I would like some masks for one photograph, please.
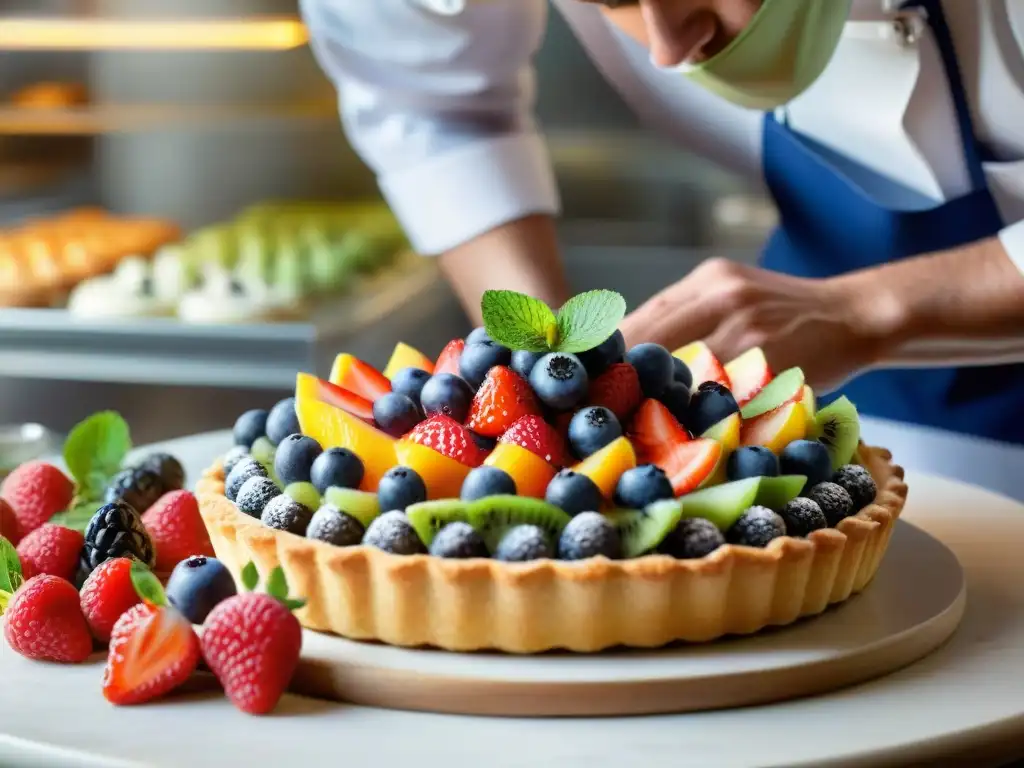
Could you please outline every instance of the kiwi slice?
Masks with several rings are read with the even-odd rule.
[[[324,502],[335,506],[341,511],[357,519],[365,528],[375,519],[380,515],[380,508],[376,494],[352,489],[336,487],[328,487],[323,497]]]
[[[715,524],[723,532],[729,529],[755,501],[763,478],[757,477],[725,483],[706,488],[681,497],[683,518],[704,518]]]
[[[768,508],[774,511],[779,511],[790,501],[798,496],[804,488],[807,480],[806,476],[800,475],[784,475],[773,477],[763,477],[760,481],[754,503]]]
[[[482,537],[489,551],[494,553],[500,540],[508,530],[519,525],[534,525],[546,532],[554,548],[557,543],[563,529],[568,523],[570,519],[569,515],[559,508],[538,499],[507,495],[496,495],[477,500],[469,505],[468,514],[469,523]]]
[[[410,523],[419,536],[425,546],[429,548],[434,538],[439,531],[448,524],[454,522],[469,522],[468,504],[454,499],[446,499],[418,503],[410,506],[406,509],[406,515]]]
[[[811,432],[811,437],[820,441],[826,446],[831,457],[833,470],[837,470],[851,461],[857,449],[860,438],[860,428],[858,412],[853,404],[844,396],[817,412]]]
[[[751,419],[769,412],[794,399],[800,394],[804,386],[804,372],[799,368],[790,368],[780,373],[774,378],[749,402],[740,410],[743,420]]]
[[[316,511],[321,506],[321,497],[315,486],[307,482],[296,482],[288,485],[284,490],[284,494],[288,496],[295,501],[305,506],[311,510]]]
[[[619,532],[622,544],[624,558],[635,558],[655,549],[678,524],[683,514],[683,505],[679,499],[668,499],[655,502],[642,510],[620,509],[607,512],[606,516]]]

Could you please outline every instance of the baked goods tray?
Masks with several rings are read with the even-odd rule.
[[[296,371],[327,372],[335,354],[343,348],[378,366],[384,365],[396,339],[427,349],[436,349],[466,330],[466,321],[452,294],[432,261],[424,260],[417,265],[368,282],[344,296],[319,304],[304,321],[247,324],[195,325],[168,318],[101,321],[84,320],[61,309],[0,309],[0,369],[6,377],[259,389],[292,389]]]

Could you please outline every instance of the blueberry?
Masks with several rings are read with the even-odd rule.
[[[384,395],[375,400],[372,406],[374,420],[380,430],[393,437],[398,438],[410,431],[422,420],[420,409],[412,399],[405,395],[392,392]]]
[[[564,468],[554,476],[547,487],[545,495],[545,501],[561,509],[571,516],[577,515],[583,512],[600,510],[603,503],[603,498],[600,490],[594,482],[587,476]]]
[[[582,409],[572,416],[568,429],[568,436],[570,444],[574,452],[579,458],[583,459],[595,453],[610,443],[622,436],[622,428],[616,416],[609,409],[602,406],[591,406]]]
[[[208,615],[217,604],[237,594],[234,580],[228,568],[216,558],[199,555],[194,555],[178,563],[172,572],[166,588],[166,595],[169,602],[193,624],[201,625]]]
[[[268,527],[275,529],[289,532],[300,536],[304,536],[313,514],[309,508],[286,495],[282,494],[271,499],[266,505],[261,515],[261,522]]]
[[[688,389],[692,389],[693,383],[693,376],[688,366],[681,360],[673,356],[672,360],[673,364],[673,379],[687,387]]]
[[[227,477],[238,463],[242,460],[250,457],[248,449],[243,446],[233,446],[224,456],[222,460],[222,466],[225,477]]]
[[[232,501],[236,501],[238,493],[246,481],[255,476],[268,477],[267,471],[261,464],[250,457],[238,462],[227,477],[225,481],[225,496]]]
[[[478,388],[483,381],[488,371],[495,366],[508,366],[511,361],[511,351],[495,342],[489,340],[481,342],[467,343],[459,360],[459,375],[474,388]]]
[[[779,461],[774,452],[763,446],[745,446],[737,449],[729,456],[726,468],[727,480],[734,481],[757,477],[774,477],[780,474]]]
[[[673,380],[659,396],[659,400],[680,423],[685,424],[688,417],[688,410],[691,398],[691,392],[688,386],[680,382]]]
[[[877,486],[870,472],[864,467],[857,465],[847,465],[840,468],[832,477],[832,482],[844,488],[850,496],[853,504],[852,511],[856,513],[873,502],[877,494]]]
[[[622,362],[626,353],[625,341],[621,331],[616,330],[610,337],[596,347],[579,354],[579,358],[585,367],[590,378],[595,378],[605,371],[610,366],[616,363]]]
[[[407,396],[418,406],[421,402],[421,393],[427,381],[431,378],[430,374],[421,369],[413,367],[407,367],[398,371],[392,379],[392,391]]]
[[[778,514],[763,506],[754,506],[745,511],[741,517],[731,526],[726,535],[727,540],[732,544],[763,548],[772,540],[786,535],[786,529],[784,521]]]
[[[159,452],[147,456],[138,466],[155,472],[160,476],[165,493],[185,488],[185,471],[180,461],[175,457],[167,453]]]
[[[437,557],[466,559],[471,558],[484,558],[489,556],[483,540],[478,532],[465,522],[452,522],[445,526],[435,535],[429,550],[430,554]]]
[[[672,356],[666,348],[660,345],[652,343],[644,343],[634,347],[626,353],[625,358],[636,369],[644,396],[654,398],[658,398],[673,380],[674,365]]]
[[[427,493],[424,482],[418,474],[410,468],[402,466],[395,466],[388,470],[379,481],[377,495],[381,510],[388,511],[403,511],[410,505],[421,502],[426,501]]]
[[[853,514],[853,501],[849,494],[843,487],[831,482],[823,482],[814,486],[803,495],[817,503],[824,515],[830,527],[835,527],[844,519]]]
[[[524,524],[515,526],[507,531],[498,543],[494,555],[496,559],[508,562],[522,562],[553,557],[552,548],[543,530],[536,526]]]
[[[493,450],[497,444],[497,438],[481,435],[471,430],[467,430],[470,437],[476,445],[484,451],[489,452]]]
[[[373,520],[370,524],[363,539],[363,544],[374,547],[393,554],[402,555],[424,554],[426,550],[421,540],[403,512],[393,510],[386,512]]]
[[[512,352],[511,363],[511,369],[517,373],[525,379],[529,379],[530,374],[536,363],[544,354],[520,350]]]
[[[442,373],[433,376],[425,383],[421,391],[420,401],[422,409],[427,416],[436,413],[444,414],[461,423],[465,422],[469,412],[473,397],[473,391],[467,382],[460,377],[450,373]]]
[[[488,466],[480,466],[470,471],[463,482],[460,497],[462,501],[474,501],[488,496],[503,495],[515,495],[517,491],[515,481],[504,471],[496,467]]]
[[[674,492],[668,477],[662,469],[652,464],[647,464],[636,467],[626,471],[619,479],[615,491],[615,503],[623,507],[635,509],[642,509],[656,501],[674,498]]]
[[[484,342],[493,341],[484,327],[477,327],[465,337],[465,343],[467,347],[473,344]]]
[[[538,360],[531,372],[529,381],[538,398],[546,405],[558,411],[569,411],[586,397],[589,381],[587,373],[579,359],[574,355],[566,353],[548,353]]]
[[[237,494],[236,503],[239,510],[252,517],[259,519],[270,500],[282,493],[273,480],[265,477],[255,476],[248,479],[241,487]]]
[[[564,560],[579,560],[602,555],[610,559],[620,559],[622,555],[622,541],[618,530],[601,513],[591,511],[580,514],[572,518],[563,530],[558,543],[558,557]]]
[[[667,535],[658,548],[658,552],[669,555],[678,559],[701,559],[725,544],[725,538],[717,526],[705,519],[699,518],[689,518],[683,520]]]
[[[787,475],[803,475],[807,477],[806,487],[810,488],[820,483],[830,480],[832,476],[831,457],[825,445],[815,440],[797,440],[788,444],[783,450],[779,458],[780,473]]]
[[[706,382],[701,384],[692,396],[685,424],[693,435],[701,435],[715,424],[740,410],[735,398],[727,388],[715,382]]]
[[[282,442],[287,436],[301,432],[295,405],[295,397],[290,397],[279,401],[271,410],[266,421],[266,436],[275,446]]]
[[[364,478],[364,466],[362,460],[349,449],[341,447],[336,447],[328,449],[315,458],[311,467],[310,480],[320,494],[325,494],[328,487],[351,488],[358,488]]]
[[[312,438],[299,434],[292,434],[285,438],[279,445],[276,452],[274,462],[274,472],[283,486],[299,482],[309,482],[311,478],[311,468],[315,460],[322,452],[320,445]]]
[[[260,437],[265,436],[268,416],[268,411],[261,409],[255,409],[244,412],[236,421],[233,430],[233,437],[235,445],[244,446],[247,450]]]
[[[335,506],[327,504],[320,507],[313,515],[306,529],[306,538],[321,541],[337,546],[353,546],[361,543],[365,532],[364,526],[355,518],[340,510]]]
[[[815,530],[826,528],[828,524],[825,516],[817,502],[807,498],[799,497],[788,501],[779,513],[785,524],[787,534],[796,537],[805,537]]]

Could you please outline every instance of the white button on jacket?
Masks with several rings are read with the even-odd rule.
[[[550,161],[533,115],[535,80],[532,59],[544,37],[548,0],[300,0],[316,56],[337,87],[344,130],[354,148],[378,175],[380,187],[419,253],[441,253],[499,225],[531,213],[558,213],[558,197]],[[895,38],[885,0],[855,0],[850,22],[829,68],[813,87],[785,109],[790,126],[864,166],[881,172],[926,199],[943,201],[970,190],[948,86],[936,47],[927,28],[912,46]],[[1017,266],[1024,272],[1024,0],[943,0],[978,134],[999,160],[985,165],[988,182],[1006,223],[1000,239]],[[572,0],[553,0],[600,71],[642,119],[681,145],[755,181],[760,180],[762,114],[733,106],[674,73],[658,71],[649,62],[647,52],[608,23],[597,7]]]

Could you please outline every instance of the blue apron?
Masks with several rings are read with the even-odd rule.
[[[770,114],[765,117],[763,147],[765,177],[780,213],[780,225],[766,244],[762,264],[769,269],[802,277],[826,277],[935,251],[944,250],[996,235],[1004,225],[984,175],[982,148],[974,132],[951,37],[939,0],[916,0],[903,5],[923,7],[942,56],[956,111],[973,191],[952,201],[911,210],[891,210],[865,193],[843,168],[850,163],[810,139],[800,136]],[[969,368],[899,369],[868,372],[857,377],[837,392],[821,399],[825,403],[845,393],[864,414],[1024,444],[1024,364]],[[878,176],[865,168],[858,168],[855,175]],[[878,185],[895,183],[876,177]]]

